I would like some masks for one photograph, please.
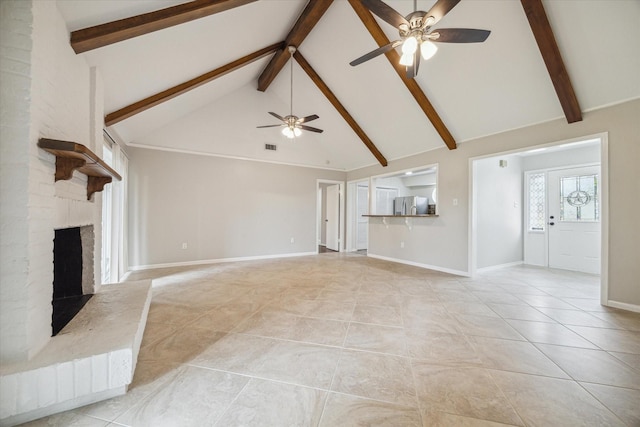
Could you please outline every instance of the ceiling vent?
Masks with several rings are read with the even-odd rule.
[[[277,145],[273,144],[269,144],[265,143],[265,150],[276,151],[277,149]]]

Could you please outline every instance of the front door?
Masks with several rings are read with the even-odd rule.
[[[339,197],[339,184],[327,186],[326,193],[326,211],[325,215],[326,229],[326,248],[335,251],[339,251],[339,212],[340,206]]]
[[[548,247],[549,267],[596,274],[600,273],[601,234],[600,229],[600,166],[595,166],[563,169],[550,171],[548,175],[548,221],[549,229]]]

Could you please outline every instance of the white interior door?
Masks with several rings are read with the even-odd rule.
[[[357,199],[356,203],[357,207],[356,212],[356,222],[357,226],[356,231],[356,249],[359,250],[367,249],[368,245],[368,218],[363,215],[368,215],[368,185],[357,185]]]
[[[339,234],[340,230],[339,225],[339,211],[340,207],[339,196],[340,198],[339,189],[339,185],[335,184],[327,187],[326,192],[326,210],[325,214],[326,230],[326,248],[335,251],[339,251]]]
[[[549,267],[596,274],[600,273],[601,232],[600,227],[600,166],[591,166],[550,171],[548,175],[548,195],[549,199],[548,208],[548,223],[549,227],[548,244]]]

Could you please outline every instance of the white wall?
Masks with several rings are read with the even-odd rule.
[[[640,99],[593,111],[584,112],[582,121],[568,125],[564,118],[553,121],[482,138],[460,144],[458,149],[450,151],[445,148],[390,162],[388,167],[373,166],[349,172],[347,177],[350,181],[392,172],[438,163],[438,218],[415,220],[412,232],[403,223],[386,226],[379,220],[371,219],[369,233],[370,241],[369,252],[373,254],[464,273],[468,271],[469,213],[469,159],[553,142],[571,140],[608,131],[609,151],[609,254],[608,277],[610,300],[640,306],[640,288],[637,284],[640,276],[640,265],[637,261],[640,250],[640,228],[636,216],[640,209],[640,198],[628,196],[640,192],[640,173],[637,166],[640,162]],[[405,238],[405,250],[399,250],[399,242]],[[452,204],[454,199],[458,201],[457,205]]]
[[[570,149],[564,150],[525,156],[523,158],[523,170],[527,171],[566,167],[567,166],[590,164],[600,162],[600,144],[580,146]]]
[[[0,295],[0,358],[3,363],[27,360],[47,343],[51,334],[54,228],[94,224],[95,242],[94,272],[97,278],[100,274],[100,197],[95,195],[96,202],[86,201],[86,177],[76,174],[72,180],[54,183],[55,157],[37,147],[38,138],[43,137],[73,141],[95,149],[96,133],[101,139],[102,97],[98,72],[90,69],[82,57],[76,56],[69,45],[68,32],[54,1],[1,1],[2,49],[0,53],[1,67],[0,136],[2,165],[0,210],[2,226],[1,236]]]
[[[129,183],[129,221],[130,267],[135,268],[146,266],[239,258],[271,256],[317,252],[316,229],[317,179],[344,180],[346,173],[333,171],[146,149],[134,148],[127,150],[130,156]],[[182,249],[182,243],[187,243],[187,249]]]
[[[477,226],[477,265],[478,269],[518,262],[523,260],[523,216],[522,212],[523,200],[522,171],[522,158],[513,155],[479,160],[475,162],[475,182]],[[500,167],[499,160],[506,160],[506,167]]]

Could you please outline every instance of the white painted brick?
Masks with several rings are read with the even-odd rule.
[[[114,388],[130,384],[133,376],[133,355],[131,349],[123,349],[109,353],[109,360],[110,374],[109,387]]]
[[[108,354],[99,354],[101,355],[96,355],[91,358],[92,366],[92,392],[99,392],[105,390],[109,387],[109,359]]]
[[[38,407],[39,408],[47,407],[57,403],[57,378],[55,366],[49,366],[37,370]]]
[[[17,412],[18,377],[18,374],[10,374],[12,375],[0,376],[0,420],[16,414]]]
[[[104,93],[98,70],[89,68],[84,57],[74,53],[68,42],[68,31],[54,1],[0,1],[0,40],[0,68],[3,90],[0,136],[0,190],[4,197],[0,209],[3,228],[0,243],[1,252],[13,254],[10,263],[5,256],[0,260],[1,286],[0,291],[0,333],[2,361],[24,361],[49,341],[51,317],[51,295],[53,276],[53,229],[58,226],[65,227],[95,224],[96,246],[100,243],[100,203],[86,201],[86,176],[77,172],[71,180],[54,183],[55,157],[37,147],[38,138],[44,137],[74,141],[84,144],[97,152],[101,144]],[[0,419],[59,402],[68,401],[96,390],[105,390],[112,377],[110,360],[105,356],[101,358],[72,361],[31,372],[0,377]],[[130,382],[131,372],[124,369],[131,365],[130,356],[116,365],[124,368],[116,371],[117,380]],[[94,257],[94,273],[97,278],[100,274],[99,250]]]
[[[38,408],[37,399],[38,394],[37,389],[38,384],[36,371],[28,371],[20,373],[18,376],[17,393],[17,413],[23,413],[31,411]]]
[[[74,388],[75,381],[74,378],[74,369],[73,362],[65,362],[59,364],[56,366],[57,376],[57,398],[58,402],[63,402],[74,398],[76,394]]]
[[[75,397],[80,397],[89,394],[91,391],[91,358],[86,358],[84,359],[79,359],[74,361],[74,387]]]

